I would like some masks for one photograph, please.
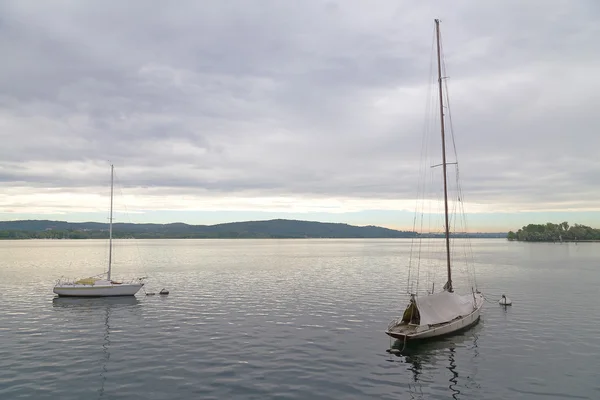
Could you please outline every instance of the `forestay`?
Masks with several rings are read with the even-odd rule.
[[[446,291],[421,297],[416,296],[416,303],[420,318],[420,325],[431,325],[449,322],[456,318],[470,314],[475,309],[474,302],[474,298],[472,294],[464,295],[460,295]]]

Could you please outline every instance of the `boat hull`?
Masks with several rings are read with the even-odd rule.
[[[58,285],[54,287],[53,292],[59,296],[64,297],[105,297],[128,296],[133,296],[143,287],[143,283],[135,284],[122,284],[100,285]]]
[[[413,332],[404,331],[400,329],[395,330],[396,327],[386,330],[386,334],[396,339],[405,340],[418,340],[427,339],[454,334],[468,329],[478,323],[480,319],[480,315],[484,300],[482,295],[480,293],[477,300],[477,308],[471,313],[444,324],[435,325],[423,330],[416,330]]]

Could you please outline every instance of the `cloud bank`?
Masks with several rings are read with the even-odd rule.
[[[50,1],[44,2],[5,1],[0,4],[0,47],[4,56],[0,68],[0,177],[0,212],[26,214],[104,211],[106,205],[109,160],[114,164],[131,210],[241,210],[344,213],[365,210],[414,210],[425,106],[428,97],[433,19],[441,17],[453,121],[468,212],[567,211],[600,210],[600,166],[597,110],[600,106],[600,53],[595,51],[600,7],[595,1],[545,1],[431,2],[425,6],[406,1],[241,1],[202,2],[182,0],[177,5],[156,1],[107,2]]]

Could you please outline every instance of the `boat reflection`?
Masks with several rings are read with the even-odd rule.
[[[52,299],[53,307],[60,307],[82,309],[107,309],[107,307],[116,308],[114,307],[132,306],[139,305],[141,302],[134,296],[118,296],[116,297],[92,297],[88,298],[82,297],[55,297]]]
[[[101,379],[100,387],[98,391],[98,398],[102,398],[105,393],[105,384],[107,379],[106,375],[108,371],[107,366],[110,359],[110,355],[109,348],[111,343],[110,340],[110,316],[112,312],[118,309],[129,308],[137,308],[141,302],[134,296],[124,296],[122,297],[87,298],[65,297],[56,297],[52,299],[53,307],[66,311],[70,309],[72,311],[83,311],[88,315],[93,311],[98,311],[103,321],[104,328],[102,346],[102,363],[100,375]]]
[[[479,356],[478,345],[479,332],[482,328],[482,322],[466,333],[441,338],[405,343],[401,340],[394,341],[391,354],[401,359],[407,364],[407,369],[412,374],[409,389],[412,399],[425,399],[422,389],[421,384],[428,385],[431,381],[431,375],[439,374],[440,368],[436,365],[445,364],[443,368],[451,373],[448,382],[449,395],[454,399],[469,398],[467,394],[461,395],[460,388],[479,386],[474,382],[476,371],[471,370],[467,376],[460,376],[457,367],[457,358],[464,360],[466,358],[473,360]]]

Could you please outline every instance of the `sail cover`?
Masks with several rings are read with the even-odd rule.
[[[99,280],[98,278],[91,277],[87,278],[80,279],[74,283],[78,284],[89,285],[93,285],[95,282]]]
[[[448,322],[458,317],[470,314],[474,309],[474,299],[472,294],[464,295],[463,296],[445,291],[425,296],[416,296],[416,302],[420,317],[420,325],[430,325]]]

